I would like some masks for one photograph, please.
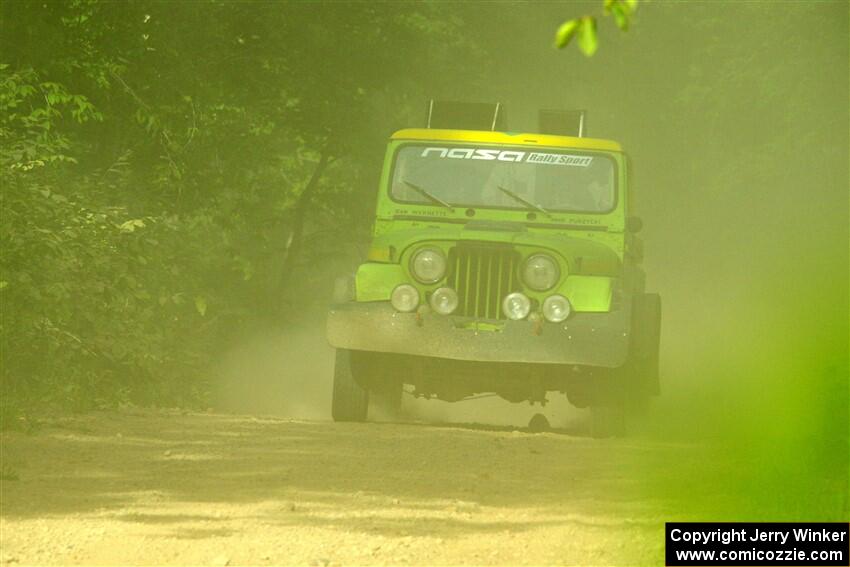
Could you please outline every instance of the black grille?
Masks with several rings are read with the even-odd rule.
[[[501,307],[502,298],[519,288],[516,274],[518,262],[518,254],[509,246],[463,243],[456,246],[449,252],[448,282],[457,291],[459,299],[457,314],[471,317],[493,319],[504,319]]]

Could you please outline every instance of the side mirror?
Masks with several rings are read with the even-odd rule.
[[[636,233],[640,232],[643,226],[643,222],[641,218],[636,216],[629,216],[626,221],[626,228],[629,232]]]

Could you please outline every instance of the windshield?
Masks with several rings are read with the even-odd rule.
[[[592,213],[605,213],[613,209],[615,202],[615,161],[605,155],[552,150],[532,151],[527,148],[501,148],[469,146],[442,146],[406,145],[397,152],[390,190],[393,198],[401,202],[476,207],[510,208],[533,211],[568,211]]]

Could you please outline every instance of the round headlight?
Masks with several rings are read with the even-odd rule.
[[[529,314],[531,306],[531,301],[527,296],[519,292],[515,292],[506,296],[503,301],[502,306],[504,314],[510,319],[515,320],[521,320],[526,318]]]
[[[419,292],[415,287],[409,284],[402,284],[393,289],[391,296],[391,303],[396,310],[405,313],[415,311],[419,304]]]
[[[437,282],[445,275],[446,269],[446,260],[444,255],[439,250],[427,248],[416,252],[411,261],[411,271],[415,278],[422,283],[428,284]]]
[[[442,287],[432,292],[430,299],[430,305],[434,311],[442,315],[448,315],[454,312],[458,306],[458,296],[454,289],[446,287]]]
[[[543,315],[549,322],[559,323],[567,319],[571,312],[571,305],[568,299],[561,295],[552,295],[545,299],[542,306]]]
[[[541,254],[530,256],[523,266],[522,277],[524,283],[534,290],[539,291],[543,291],[553,288],[558,281],[560,275],[557,262],[549,256]]]

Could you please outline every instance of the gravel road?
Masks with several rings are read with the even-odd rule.
[[[3,476],[0,503],[1,563],[9,564],[378,565],[663,564],[663,522],[672,504],[655,498],[639,472],[647,463],[682,457],[684,449],[645,440],[594,440],[572,432],[531,433],[506,427],[409,423],[344,424],[222,414],[129,409],[49,420],[30,432],[7,432],[2,435]]]

